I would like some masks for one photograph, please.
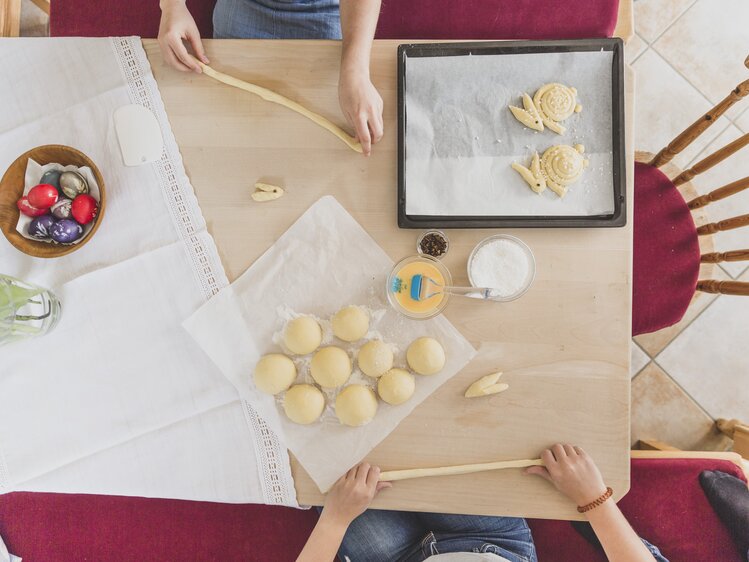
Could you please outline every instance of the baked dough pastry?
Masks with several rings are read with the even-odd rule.
[[[298,424],[306,425],[315,422],[321,415],[325,406],[325,400],[321,391],[313,385],[303,384],[299,384],[291,387],[284,395],[283,406],[285,413],[290,420]]]
[[[322,348],[313,355],[310,367],[310,373],[313,378],[321,387],[329,389],[336,388],[346,383],[351,375],[352,369],[351,361],[347,353],[341,348],[332,346]]]
[[[539,193],[543,192],[547,186],[560,197],[564,197],[570,185],[579,179],[584,169],[589,165],[589,161],[583,157],[584,149],[582,145],[578,144],[573,147],[568,145],[555,145],[546,150],[540,158],[537,151],[532,158],[530,169],[516,163],[512,163],[512,168],[519,173],[534,192]]]
[[[539,131],[543,131],[545,126],[558,134],[562,134],[567,130],[561,123],[573,114],[582,110],[582,106],[577,101],[577,89],[558,83],[549,83],[539,87],[532,99],[525,92],[522,97],[524,109],[514,106],[508,106],[516,119],[529,128]]]
[[[297,374],[296,368],[292,360],[286,356],[281,354],[269,354],[262,357],[256,365],[253,377],[256,387],[261,391],[270,394],[275,395],[289,388],[296,378]]]
[[[340,422],[345,425],[356,427],[368,424],[373,419],[376,414],[378,406],[377,399],[373,391],[364,385],[355,384],[346,387],[339,393],[335,401],[335,412]]]
[[[365,375],[375,378],[379,377],[388,371],[393,367],[394,356],[391,347],[379,340],[372,340],[363,345],[359,350],[357,359],[359,367]]]
[[[405,370],[397,368],[393,368],[379,378],[377,388],[378,393],[381,399],[387,403],[393,405],[398,405],[403,403],[410,399],[415,390],[415,377]]]
[[[369,329],[369,313],[362,307],[354,305],[350,305],[339,310],[332,318],[332,327],[334,335],[340,339],[347,342],[354,342],[363,338],[367,333]]]
[[[432,375],[442,370],[445,364],[445,354],[442,346],[436,339],[429,337],[421,337],[416,340],[408,347],[406,357],[408,363],[412,370],[421,375]]]
[[[320,326],[316,320],[309,316],[301,316],[288,322],[285,328],[283,336],[284,342],[289,351],[295,354],[304,355],[311,353],[318,348],[322,341],[322,331]]]

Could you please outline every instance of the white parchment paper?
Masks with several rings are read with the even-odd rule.
[[[389,307],[385,294],[385,281],[394,262],[333,197],[327,196],[317,202],[279,238],[277,242],[229,287],[223,290],[184,322],[184,326],[197,342],[290,449],[322,491],[326,491],[343,473],[362,459],[419,404],[436,389],[465,366],[476,353],[469,343],[443,315],[426,321],[409,320]],[[360,344],[348,345],[333,338],[327,320],[341,307],[350,304],[366,306],[372,314],[369,338],[378,337],[391,344],[395,352],[395,366],[406,367],[405,350],[414,338],[431,335],[443,343],[448,363],[440,373],[426,377],[416,375],[416,393],[406,404],[390,406],[381,401],[375,419],[366,426],[355,428],[340,425],[331,409],[337,392],[326,393],[326,411],[319,422],[306,426],[294,424],[285,417],[279,400],[258,391],[251,380],[255,365],[261,356],[273,352],[283,352],[278,337],[287,319],[298,314],[311,314],[323,320],[324,343],[342,346],[353,359]],[[299,372],[298,382],[311,382],[308,357],[294,358]],[[356,366],[350,382],[375,386],[375,380],[360,374]]]
[[[552,215],[585,216],[614,213],[612,139],[612,74],[613,54],[610,50],[589,52],[413,57],[406,59],[406,213],[410,215],[475,216],[519,216]],[[540,153],[556,144],[584,144],[590,165],[562,199],[548,189],[540,195],[533,192],[510,166],[515,160],[528,168],[534,150]],[[567,132],[559,135],[547,129],[540,133],[527,128],[517,121],[508,109],[509,104],[522,107],[521,94],[525,92],[532,96],[539,87],[550,82],[558,82],[576,88],[583,110],[563,122]]]

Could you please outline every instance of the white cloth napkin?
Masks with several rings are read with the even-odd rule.
[[[87,245],[63,258],[45,260],[25,256],[0,237],[0,271],[53,289],[62,300],[62,318],[56,329],[46,336],[3,347],[0,353],[0,492],[18,490],[136,495],[214,501],[296,504],[286,450],[181,327],[181,322],[227,284],[214,242],[208,233],[185,170],[145,54],[138,38],[84,39],[0,39],[0,172],[29,147],[57,143],[73,146],[90,156],[102,172],[107,190],[107,208],[99,229]],[[113,110],[133,102],[144,105],[158,116],[166,146],[161,161],[137,167],[124,167],[113,128]]]
[[[394,262],[333,197],[327,196],[317,202],[279,238],[277,242],[229,287],[223,290],[186,321],[184,326],[239,391],[241,396],[250,402],[293,453],[322,491],[326,491],[343,473],[362,459],[432,392],[466,365],[476,352],[444,315],[425,321],[407,319],[389,306],[385,296],[385,282]],[[390,406],[382,402],[371,424],[356,428],[343,426],[337,420],[331,408],[336,392],[328,393],[328,407],[320,422],[305,426],[291,423],[281,411],[280,400],[258,391],[251,379],[254,367],[261,355],[282,351],[276,342],[286,320],[293,313],[304,313],[327,319],[341,307],[350,304],[364,305],[374,311],[369,338],[379,338],[396,347],[395,366],[406,368],[405,353],[407,346],[419,336],[432,336],[445,347],[447,362],[441,373],[429,376],[417,376],[415,396],[400,406]],[[325,322],[325,342],[344,347],[352,357],[358,348],[333,339]],[[299,382],[311,382],[307,360],[298,360]],[[375,386],[375,380],[361,374],[356,366],[351,382]]]

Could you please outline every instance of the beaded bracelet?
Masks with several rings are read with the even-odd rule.
[[[584,513],[593,509],[601,505],[613,495],[613,491],[611,487],[607,487],[605,492],[601,496],[595,500],[583,506],[578,506],[576,510],[580,513]]]

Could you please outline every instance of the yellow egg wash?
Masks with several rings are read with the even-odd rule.
[[[402,280],[402,286],[401,291],[394,294],[396,300],[401,307],[408,312],[420,314],[427,314],[433,311],[439,307],[444,298],[443,294],[436,295],[425,300],[417,301],[411,298],[410,294],[411,280],[414,275],[419,274],[430,278],[437,283],[444,286],[445,282],[444,277],[437,267],[429,263],[421,261],[415,261],[404,266],[397,273],[397,277]]]

